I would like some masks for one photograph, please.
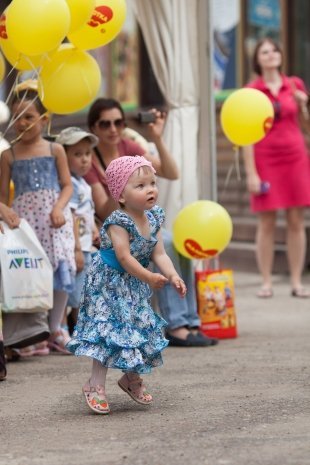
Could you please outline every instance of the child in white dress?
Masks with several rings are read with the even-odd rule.
[[[60,325],[67,304],[68,294],[72,289],[76,269],[74,255],[74,240],[72,215],[68,203],[73,191],[66,155],[63,148],[60,144],[51,143],[44,139],[42,133],[48,119],[47,112],[41,103],[35,90],[27,89],[15,92],[11,105],[16,139],[10,148],[4,151],[1,157],[1,180],[0,201],[8,204],[10,180],[14,181],[14,199],[12,207],[21,218],[25,218],[33,228],[39,240],[50,260],[54,270],[54,304],[49,314],[49,326],[50,332],[49,347],[62,353],[70,353],[65,349]]]

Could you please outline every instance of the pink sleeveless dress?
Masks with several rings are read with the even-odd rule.
[[[270,183],[270,189],[268,193],[257,195],[251,195],[251,207],[254,212],[283,209],[295,207],[305,207],[310,205],[310,161],[304,139],[298,123],[298,106],[293,94],[295,88],[306,91],[303,81],[296,77],[288,77],[284,75],[282,85],[277,96],[272,95],[261,77],[249,83],[247,87],[258,89],[266,94],[274,106],[275,112],[274,124],[269,132],[263,140],[254,145],[254,152],[257,171],[261,179]]]

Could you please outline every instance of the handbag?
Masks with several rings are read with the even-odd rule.
[[[208,269],[195,272],[196,284],[197,304],[198,312],[201,322],[201,331],[209,337],[215,337],[220,339],[227,338],[233,338],[237,337],[237,325],[235,307],[234,303],[235,301],[234,284],[233,273],[231,269],[215,269],[213,270]]]
[[[304,137],[306,146],[309,152],[310,150],[310,122],[309,99],[308,102],[297,102],[299,108],[298,117],[298,121],[299,125]],[[290,79],[290,83],[293,95],[293,97],[296,91],[297,89],[298,91],[296,84],[293,79]]]
[[[0,267],[1,271],[0,290],[0,300],[3,312],[32,312],[45,311],[51,309],[53,305],[53,268],[45,252],[34,231],[25,219],[22,219],[18,228],[10,229],[6,224],[2,222],[4,234],[0,234]]]

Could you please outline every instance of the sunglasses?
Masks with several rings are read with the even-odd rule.
[[[113,125],[117,128],[123,128],[125,124],[125,122],[123,118],[118,118],[120,119],[110,120],[99,120],[97,123],[98,128],[102,130],[107,129],[108,129]]]

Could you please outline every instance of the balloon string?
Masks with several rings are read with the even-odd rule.
[[[52,121],[53,113],[49,113],[49,119],[47,129],[47,136],[51,137],[52,138],[56,138],[57,134],[53,134],[52,131]]]
[[[234,154],[234,159],[229,168],[224,182],[224,187],[222,193],[223,194],[225,193],[233,172],[234,168],[235,168],[237,175],[237,180],[239,181],[241,180],[240,167],[240,160],[239,153],[240,155],[240,150],[238,146],[234,146],[233,148]]]
[[[19,141],[25,133],[31,129],[34,125],[38,123],[38,121],[42,119],[43,118],[48,115],[48,112],[43,113],[45,114],[40,115],[40,117],[34,122],[30,125],[21,133],[14,139],[9,143],[12,145]],[[22,112],[15,120],[13,123],[22,115]],[[31,104],[33,103],[32,101]]]
[[[0,87],[1,89],[3,85],[4,86],[5,83],[14,71],[15,69],[13,68],[15,67],[11,68],[9,72],[3,80],[0,85]],[[5,103],[7,103],[6,101]]]
[[[13,85],[12,85],[8,95],[5,101],[6,104],[8,105],[9,102],[16,86],[19,78],[19,73],[17,73],[17,74],[14,81]],[[11,71],[12,73],[13,69],[13,67]]]
[[[24,109],[18,116],[14,117],[14,114],[11,118],[2,136],[5,137],[7,133],[16,122],[24,113],[28,111],[32,104],[34,104],[37,99],[39,99],[39,98],[38,94],[35,98],[31,99]],[[8,104],[12,97],[13,92],[14,93],[19,80],[22,74],[22,71],[19,71],[17,74],[13,84],[8,95],[5,103]],[[17,141],[21,139],[25,132],[32,128],[36,122],[34,122],[26,129],[10,142],[12,144],[16,143]],[[21,97],[20,103],[22,103],[27,100],[27,98],[28,90],[32,90],[30,89],[26,89],[26,91],[22,98]],[[41,119],[47,115],[47,112],[43,113],[45,114],[41,114],[39,119]]]
[[[235,164],[236,171],[237,175],[237,180],[239,181],[241,180],[240,165],[240,147],[238,146],[234,146]]]

